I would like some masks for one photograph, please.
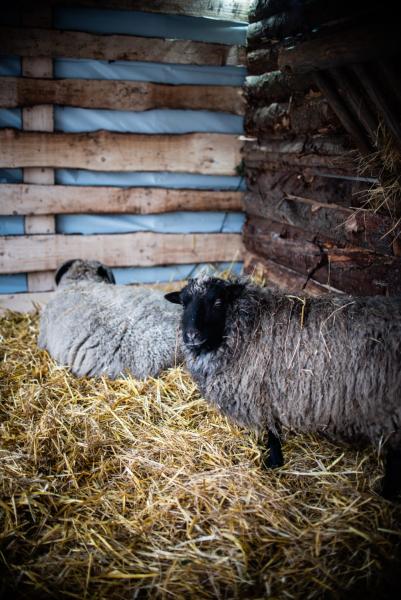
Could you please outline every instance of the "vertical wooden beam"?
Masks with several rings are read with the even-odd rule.
[[[54,128],[54,113],[53,106],[47,105],[38,105],[27,108],[23,108],[22,117],[23,129],[29,131],[39,131],[52,132]],[[22,57],[22,75],[28,77],[42,77],[49,78],[53,76],[53,60],[45,57]],[[55,216],[51,215],[25,216],[25,234],[38,234],[55,233]],[[24,168],[23,173],[23,183],[44,184],[54,184],[54,169],[48,168]],[[53,274],[50,270],[43,272],[28,273],[28,292],[47,291],[53,289]],[[51,7],[46,14],[40,13],[41,25],[51,27],[52,23]],[[29,20],[34,19],[34,14],[29,14]]]

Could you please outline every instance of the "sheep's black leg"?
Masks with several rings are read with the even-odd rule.
[[[392,499],[396,497],[401,490],[401,448],[389,448],[387,451],[385,461],[385,472],[382,484],[382,495],[388,499]]]
[[[263,456],[263,465],[267,468],[278,468],[284,464],[280,438],[280,437],[274,433],[270,429],[267,432],[267,438],[264,439],[264,445],[268,447],[269,452],[268,456]]]

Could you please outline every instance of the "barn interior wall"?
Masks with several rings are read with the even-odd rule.
[[[55,105],[53,111],[54,131],[77,134],[101,130],[122,133],[177,135],[195,132],[227,134],[237,138],[243,131],[243,117],[240,110],[229,112],[224,110],[157,108],[144,111],[93,108]],[[53,26],[59,30],[90,32],[94,34],[122,34],[214,42],[230,45],[244,43],[247,24],[194,17],[112,10],[55,7],[53,15]],[[246,74],[245,67],[236,65],[200,65],[157,62],[122,60],[109,61],[80,58],[60,57],[52,61],[54,79],[149,82],[165,85],[205,86],[221,86],[222,98],[226,89],[240,89]],[[238,200],[235,210],[213,210],[213,197],[205,210],[185,210],[153,214],[104,214],[103,210],[98,214],[55,214],[55,234],[107,234],[146,232],[169,234],[199,234],[226,233],[240,235],[244,220]],[[80,168],[54,168],[55,186],[114,186],[120,188],[144,187],[177,190],[198,190],[239,193],[244,189],[244,180],[237,174],[207,174],[200,172],[185,172],[178,161],[176,170],[107,170]],[[190,263],[186,257],[181,264],[178,259],[172,264],[114,266],[117,282],[124,283],[166,281],[186,278],[205,264],[201,249]],[[29,291],[29,279],[26,273],[2,273],[0,277],[0,293],[16,293]],[[27,236],[24,215],[4,214],[0,218],[0,236]],[[23,129],[22,107],[0,107],[0,128]],[[0,77],[20,77],[22,72],[21,56],[0,56]],[[0,183],[18,184],[23,182],[24,169],[7,166],[0,169]],[[241,269],[239,252],[228,254],[225,261],[216,261],[216,266],[224,268],[233,263],[233,269]],[[16,25],[20,15],[15,13],[13,23],[8,16],[8,25]],[[43,291],[48,290],[52,279],[48,277]]]
[[[392,34],[393,27],[388,16],[375,3],[304,1],[296,2],[256,0],[250,13],[247,40],[247,62],[249,73],[245,88],[247,103],[245,119],[246,141],[244,155],[247,186],[244,202],[247,218],[244,234],[246,270],[259,274],[266,284],[291,292],[319,295],[335,292],[358,295],[399,294],[401,290],[400,221],[383,200],[378,209],[370,204],[371,190],[380,190],[382,165],[377,169],[378,156],[377,133],[382,123],[388,124],[389,134],[400,129],[399,81],[395,67],[401,51],[400,36]],[[392,142],[399,145],[399,136],[395,135]]]

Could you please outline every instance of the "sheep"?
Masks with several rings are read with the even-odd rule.
[[[392,497],[401,489],[401,298],[335,296],[305,299],[271,292],[255,285],[248,279],[223,280],[208,276],[190,281],[181,291],[167,294],[165,299],[183,306],[182,331],[186,366],[206,399],[239,424],[263,434],[267,432],[271,467],[281,466],[283,462],[280,440],[282,426],[300,432],[321,433],[336,442],[345,442],[356,446],[363,442],[386,448],[385,476],[383,482],[383,496]]]
[[[41,314],[38,346],[47,351],[60,364],[70,367],[72,373],[79,377],[106,375],[113,379],[127,371],[139,379],[156,376],[163,370],[182,360],[182,346],[179,335],[180,308],[167,303],[161,292],[144,288],[113,285],[114,277],[107,267],[96,261],[73,260],[62,265],[56,274],[57,289],[53,298],[47,305]]]

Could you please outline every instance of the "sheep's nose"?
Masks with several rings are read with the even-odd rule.
[[[187,346],[192,347],[198,347],[202,345],[203,344],[205,340],[201,338],[201,334],[198,330],[194,329],[190,329],[185,332],[184,341]]]
[[[187,341],[192,342],[193,342],[197,341],[199,334],[197,330],[190,329],[192,330],[186,330],[186,337]]]

